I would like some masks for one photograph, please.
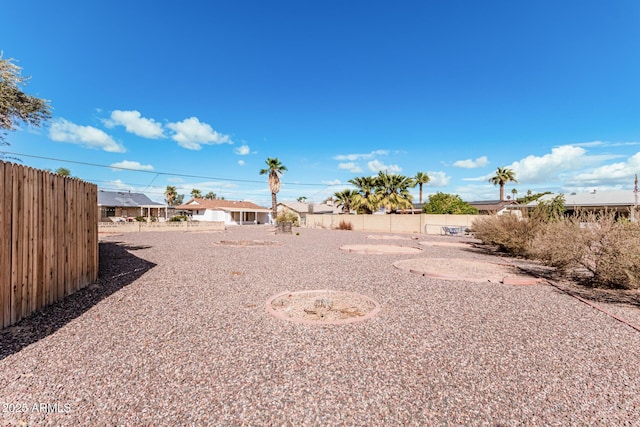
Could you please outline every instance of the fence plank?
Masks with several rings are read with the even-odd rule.
[[[12,252],[11,247],[12,243],[11,234],[12,189],[12,165],[4,162],[0,162],[0,328],[6,327],[11,324],[11,268],[12,264],[11,257]]]
[[[30,230],[29,223],[31,212],[30,206],[31,198],[31,188],[29,168],[23,168],[23,187],[22,194],[23,212],[20,219],[22,230],[22,264],[21,289],[22,291],[20,308],[21,312],[20,316],[23,318],[27,316],[29,312],[29,251],[31,242],[30,239]]]
[[[21,208],[22,176],[22,170],[14,166],[12,172],[13,176],[12,183],[12,261],[11,273],[12,271],[11,283],[12,287],[11,291],[11,324],[16,323],[19,319],[20,308],[19,306],[21,291],[20,287],[21,263],[21,229],[19,220],[22,213]]]

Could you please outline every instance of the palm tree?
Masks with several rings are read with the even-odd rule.
[[[359,194],[356,190],[350,189],[346,189],[342,191],[334,193],[334,198],[337,203],[337,206],[342,206],[344,212],[348,214],[355,204],[354,202],[356,198]]]
[[[272,217],[275,222],[277,215],[277,200],[276,195],[280,189],[280,177],[287,169],[279,160],[278,158],[268,158],[265,162],[267,164],[267,168],[260,170],[260,175],[268,175],[269,179],[269,185],[272,196]]]
[[[210,191],[204,197],[204,198],[209,200],[213,200],[217,199],[217,194]]]
[[[377,177],[377,185],[376,192],[381,205],[385,206],[387,213],[393,213],[398,209],[413,209],[412,197],[408,189],[413,186],[414,182],[412,178],[397,174],[391,174],[380,171]]]
[[[301,196],[297,198],[297,201],[301,203],[305,203],[307,199],[307,197],[305,196]]]
[[[56,169],[55,174],[63,176],[68,177],[72,174],[71,173],[69,169],[62,167],[58,167],[60,168]]]
[[[165,192],[164,191],[165,199],[166,201],[169,206],[173,206],[178,196],[176,187],[174,186],[167,186]]]
[[[423,172],[417,172],[415,178],[414,176],[414,180],[415,184],[419,186],[419,203],[422,204],[423,202],[423,184],[430,182],[430,178],[427,173]]]
[[[202,195],[201,190],[197,189],[192,189],[191,193],[190,193],[192,198],[202,198]]]
[[[375,192],[376,184],[376,177],[357,177],[348,181],[348,182],[354,185],[357,189],[357,193],[354,198],[352,207],[363,213],[370,214],[374,212],[378,209],[379,203],[378,197]]]
[[[503,167],[497,167],[496,175],[490,178],[489,181],[491,183],[495,186],[496,185],[500,185],[500,201],[504,201],[504,187],[507,182],[518,182],[515,177],[515,172],[511,169]]]
[[[513,188],[511,191],[512,195],[512,199],[515,200],[516,198],[516,196],[518,192],[516,188]]]

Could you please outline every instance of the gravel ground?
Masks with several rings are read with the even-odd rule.
[[[490,262],[496,258],[479,251],[448,245],[421,245],[419,241],[398,243],[422,248],[421,255],[375,255],[343,252],[340,245],[378,243],[367,239],[368,233],[300,228],[300,235],[273,235],[266,226],[244,226],[217,233],[135,233],[104,237],[101,246],[101,274],[97,283],[0,334],[0,400],[3,425],[135,426],[242,425],[466,425],[477,426],[553,425],[640,425],[640,333],[548,284],[522,286],[433,279],[393,268],[394,261],[419,257],[451,257]],[[377,317],[356,324],[316,326],[287,322],[269,315],[264,306],[269,297],[283,291],[330,289],[361,293],[380,302],[381,310]],[[220,245],[216,242],[234,240],[278,241],[281,245]],[[459,237],[419,237],[423,240],[454,242]]]

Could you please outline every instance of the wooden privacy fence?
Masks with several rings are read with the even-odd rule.
[[[0,327],[6,327],[12,325],[36,310],[57,301],[95,281],[98,274],[98,221],[97,186],[74,178],[67,178],[49,172],[0,161]]]

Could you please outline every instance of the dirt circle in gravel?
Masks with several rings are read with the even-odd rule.
[[[277,318],[293,322],[314,325],[335,325],[352,323],[367,320],[377,315],[380,310],[379,304],[374,300],[364,295],[356,293],[331,290],[308,290],[306,291],[285,292],[272,296],[267,302],[266,307],[268,312]]]
[[[281,244],[277,241],[259,240],[222,240],[216,244],[226,246],[244,247],[267,246],[276,246]]]
[[[476,282],[491,282],[500,283],[504,281],[509,282],[513,282],[518,281],[522,284],[536,284],[539,280],[531,276],[521,272],[517,267],[511,265],[457,258],[418,258],[416,259],[403,260],[393,263],[396,268],[429,277],[450,280],[460,280]]]
[[[472,247],[472,242],[456,242],[434,241],[420,241],[419,244],[423,246],[449,247],[458,248],[468,248]]]
[[[368,235],[367,234],[366,239],[379,240],[418,240],[418,237],[413,236],[413,237],[402,236],[394,235]]]
[[[374,244],[368,245],[355,244],[351,245],[344,245],[339,248],[345,252],[371,254],[416,254],[421,252],[421,249],[413,247],[396,245]]]

